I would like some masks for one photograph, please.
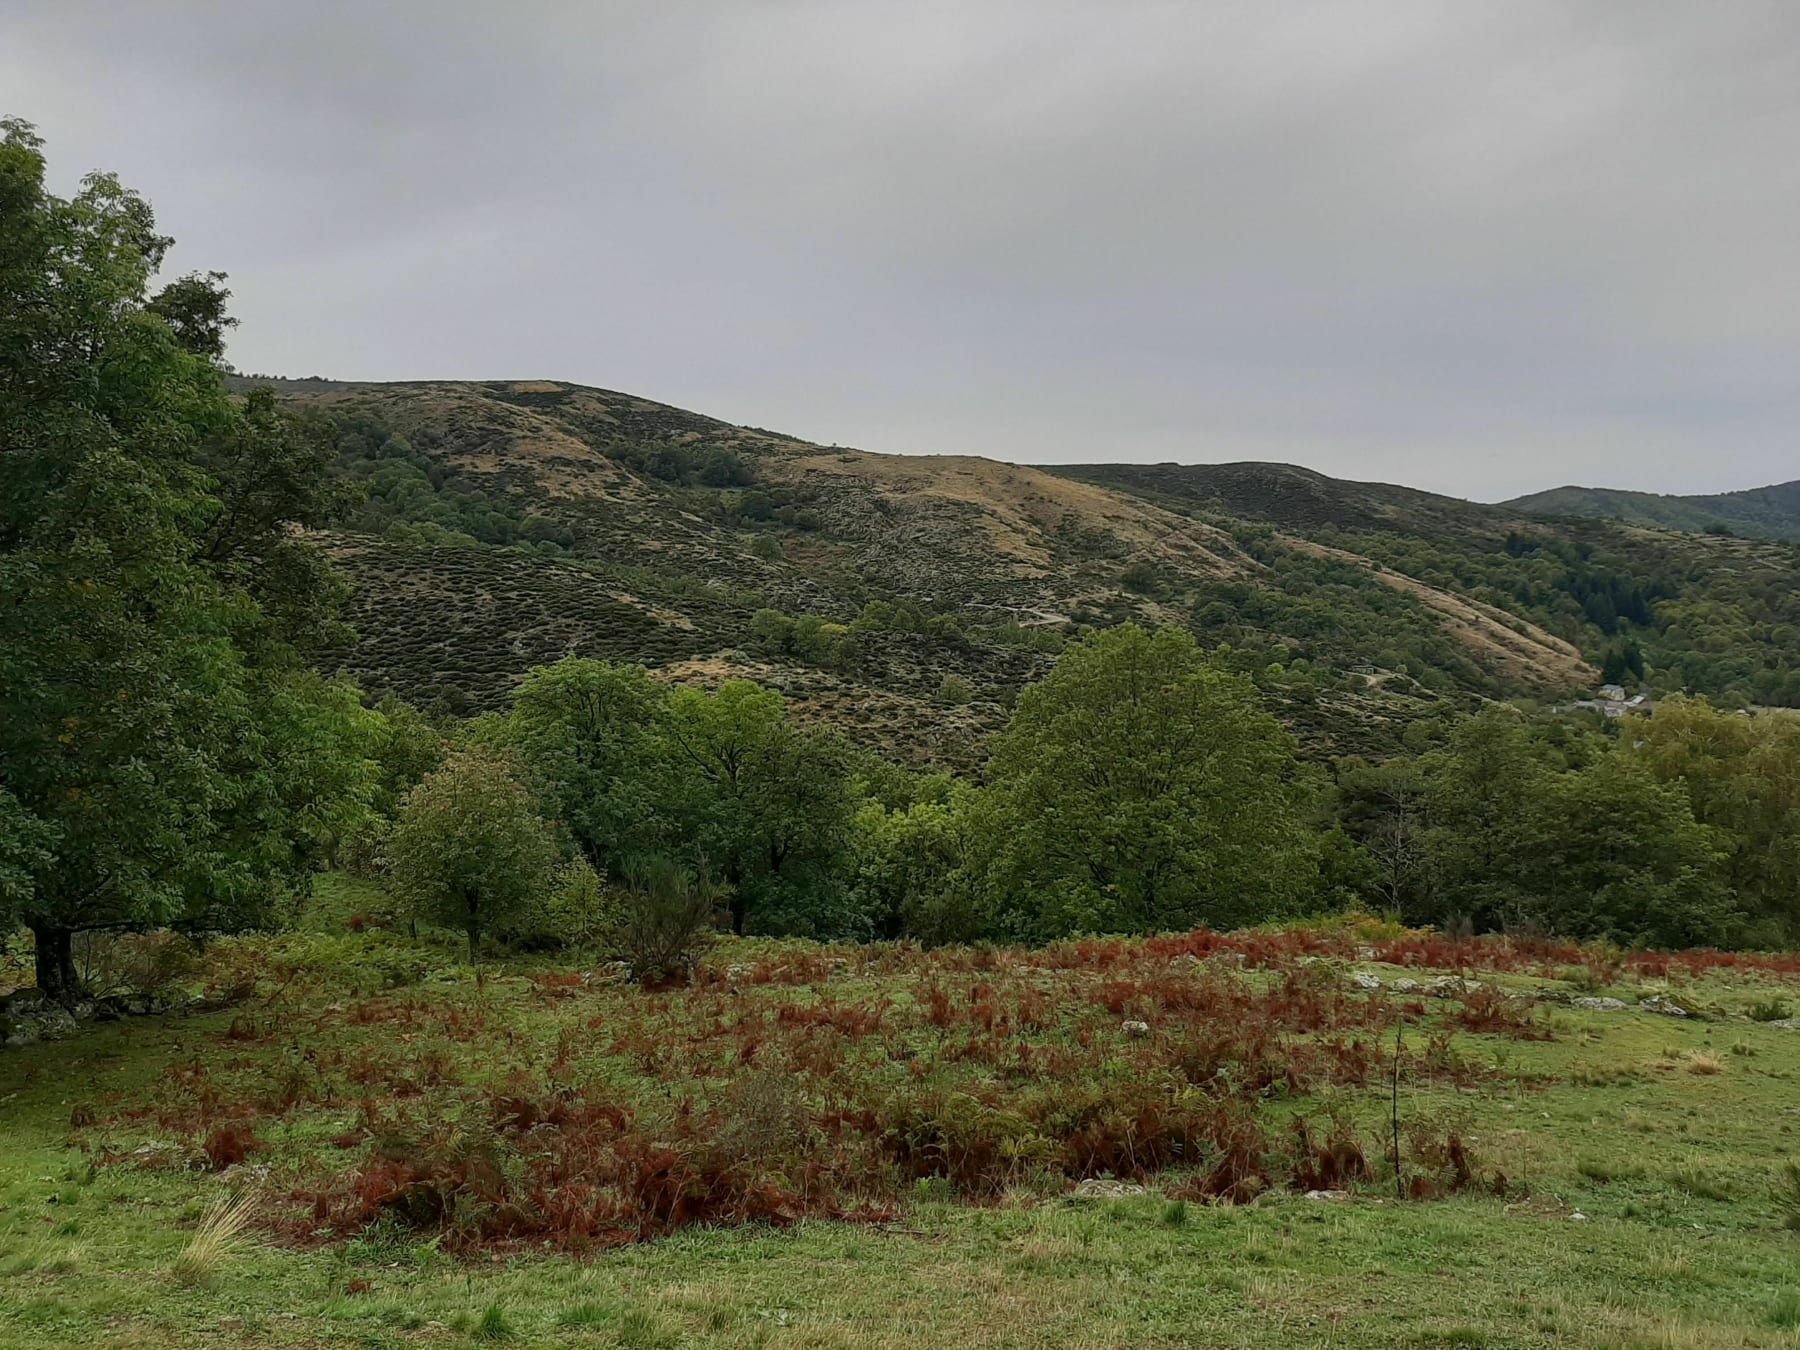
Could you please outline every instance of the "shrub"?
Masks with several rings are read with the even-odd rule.
[[[631,879],[621,898],[613,940],[632,980],[649,985],[685,981],[712,938],[723,892],[702,870],[691,871],[660,857],[641,863],[632,869]]]
[[[1746,1012],[1751,1020],[1759,1022],[1770,1022],[1786,1020],[1793,1016],[1792,1007],[1781,997],[1772,997],[1752,1004]]]
[[[946,706],[963,706],[972,701],[975,695],[974,686],[966,678],[954,673],[944,675],[934,696],[935,703]]]
[[[191,939],[168,931],[144,934],[97,932],[78,934],[73,941],[73,955],[84,988],[92,995],[130,995],[147,998],[165,998],[179,984],[193,977],[198,967],[197,951]]]
[[[1346,1119],[1332,1118],[1322,1140],[1316,1137],[1310,1123],[1303,1117],[1296,1117],[1293,1124],[1295,1150],[1292,1181],[1293,1189],[1306,1191],[1343,1189],[1352,1183],[1370,1181],[1374,1175],[1354,1128]]]
[[[201,1148],[211,1168],[219,1170],[243,1163],[251,1153],[258,1151],[265,1146],[256,1136],[253,1125],[242,1122],[226,1122],[212,1129],[202,1143]]]

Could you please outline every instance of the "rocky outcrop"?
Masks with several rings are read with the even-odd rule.
[[[110,995],[65,1005],[42,994],[38,989],[27,987],[0,997],[0,1046],[12,1048],[73,1036],[84,1023],[117,1020],[124,1017],[147,1015],[168,1010],[172,1003],[162,996]]]

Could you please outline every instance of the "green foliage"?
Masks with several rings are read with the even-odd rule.
[[[1718,711],[1703,700],[1672,698],[1660,704],[1654,717],[1635,729],[1630,753],[1652,777],[1684,795],[1695,819],[1713,830],[1725,853],[1721,878],[1752,916],[1766,926],[1763,939],[1790,939],[1800,931],[1800,717],[1777,714],[1750,717]]]
[[[583,857],[577,856],[558,866],[541,892],[529,898],[507,922],[503,936],[511,947],[536,950],[602,951],[613,955],[623,904],[617,889],[602,878]]]
[[[568,525],[533,510],[531,505],[457,471],[445,462],[436,436],[428,432],[414,442],[368,411],[350,410],[315,416],[308,425],[313,439],[328,451],[333,478],[349,492],[341,493],[334,518],[348,528],[406,543],[517,546],[555,555],[572,548],[576,538]]]
[[[600,875],[623,879],[645,858],[673,859],[688,867],[710,867],[729,891],[732,923],[738,931],[840,934],[860,930],[844,885],[852,804],[849,757],[838,741],[794,727],[780,694],[746,681],[727,681],[717,692],[659,686],[641,668],[570,658],[532,673],[520,687],[511,716],[495,730],[500,743],[513,747],[559,821]]]
[[[987,935],[993,928],[992,905],[969,864],[982,854],[978,832],[988,824],[984,794],[972,785],[957,783],[943,797],[918,799],[888,808],[873,800],[865,801],[853,821],[855,894],[858,908],[878,937],[908,936],[931,945],[971,941]]]
[[[149,205],[108,175],[91,175],[68,201],[46,192],[41,144],[26,124],[5,122],[0,140],[0,347],[7,355],[0,405],[0,767],[0,918],[36,930],[39,985],[58,996],[72,993],[71,934],[81,931],[166,925],[223,929],[268,921],[285,888],[316,862],[325,839],[349,826],[368,801],[376,720],[358,707],[353,691],[304,672],[307,653],[332,632],[329,617],[339,591],[318,553],[293,527],[317,523],[331,507],[319,458],[263,397],[240,407],[225,392],[219,367],[225,295],[217,275],[184,278],[154,298],[147,287],[172,241],[157,234]]]
[[[666,746],[667,694],[642,668],[571,657],[531,672],[517,689],[510,718],[500,733],[505,743],[516,748],[564,830],[598,871],[618,875],[630,857],[673,847],[673,827],[666,814],[672,790],[666,780],[670,762]]]
[[[780,694],[745,680],[730,680],[713,693],[684,686],[670,698],[668,732],[679,775],[676,813],[684,832],[683,854],[711,864],[729,889],[732,923],[736,932],[842,934],[857,927],[839,883],[852,807],[849,757],[835,737],[802,731],[791,722]]]
[[[1614,520],[1669,529],[1729,536],[1737,533],[1800,542],[1800,481],[1724,494],[1677,496],[1618,490],[1563,487],[1515,499],[1505,505],[1537,514]]]
[[[418,915],[466,933],[471,960],[476,958],[483,931],[503,929],[547,889],[554,855],[553,838],[507,756],[483,746],[459,751],[420,782],[407,797],[388,840],[389,875],[396,894]]]
[[[1255,580],[1208,580],[1195,587],[1189,624],[1204,641],[1228,644],[1260,663],[1298,658],[1339,673],[1363,664],[1409,677],[1437,691],[1459,688],[1498,693],[1500,686],[1443,627],[1437,615],[1415,596],[1386,584],[1366,566],[1354,560],[1303,550],[1268,539],[1251,539],[1247,548],[1262,566]]]
[[[1186,632],[1168,627],[1151,632],[1128,625],[1092,635],[1065,653],[1047,679],[1023,692],[1011,723],[996,741],[989,774],[1000,818],[993,823],[1007,877],[1009,926],[1034,934],[1234,925],[1291,910],[1309,899],[1318,877],[1315,850],[1302,820],[1308,794],[1300,780],[1292,740],[1263,708],[1251,683],[1209,663]]]
[[[636,863],[621,896],[611,936],[612,945],[625,964],[631,980],[649,984],[684,981],[710,944],[724,891],[701,870],[688,869],[666,859],[652,858]]]
[[[1370,901],[1398,911],[1414,922],[1446,923],[1459,916],[1481,928],[1519,925],[1560,934],[1676,946],[1731,943],[1744,937],[1739,909],[1747,895],[1726,874],[1730,833],[1697,817],[1680,776],[1655,767],[1643,743],[1635,747],[1550,722],[1534,723],[1511,711],[1493,710],[1459,725],[1447,746],[1374,766],[1354,759],[1338,764],[1334,817],[1363,850],[1372,866]]]
[[[766,607],[753,613],[750,630],[756,645],[771,655],[791,658],[805,664],[831,669],[846,669],[857,665],[858,646],[857,637],[850,626],[829,621],[819,615],[805,614],[794,617]]]
[[[934,695],[934,701],[945,706],[956,707],[965,705],[975,698],[975,687],[965,678],[953,672],[944,676]]]

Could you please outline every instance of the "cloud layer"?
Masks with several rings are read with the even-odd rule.
[[[1571,481],[1672,491],[1721,490],[1800,476],[1800,6],[1782,0],[1612,5],[1522,0],[1333,0],[1325,4],[1115,0],[757,0],[538,3],[15,0],[0,17],[0,107],[41,124],[60,186],[103,166],[145,191],[180,244],[174,265],[229,270],[243,321],[232,354],[243,369],[352,378],[551,377],[617,387],[739,421],[876,450],[980,453],[1019,461],[1284,459],[1335,473],[1490,498]]]

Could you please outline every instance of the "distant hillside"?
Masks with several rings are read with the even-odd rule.
[[[335,448],[337,471],[365,490],[326,540],[354,587],[349,617],[360,638],[340,662],[367,687],[458,713],[497,708],[526,669],[570,653],[644,662],[672,679],[714,681],[739,673],[782,688],[801,715],[840,727],[854,740],[919,759],[972,766],[1020,687],[1040,677],[1071,634],[1128,620],[1187,625],[1256,679],[1291,726],[1319,752],[1391,750],[1415,720],[1496,697],[1561,698],[1624,659],[1660,681],[1771,703],[1795,694],[1793,550],[1740,540],[1638,535],[1600,521],[1557,524],[1404,488],[1346,483],[1282,465],[1022,467],[975,457],[893,456],[826,447],[607,390],[550,381],[358,383],[277,381],[283,403]]]
[[[1197,510],[1303,532],[1321,528],[1389,530],[1462,537],[1485,528],[1501,531],[1522,524],[1521,513],[1401,486],[1334,479],[1303,467],[1278,463],[1238,462],[1219,464],[1097,464],[1048,467],[1049,472],[1124,491],[1186,511]]]
[[[1800,542],[1800,480],[1778,485],[1714,495],[1673,496],[1623,490],[1565,486],[1503,502],[1503,508],[1530,514],[1614,520],[1632,524],[1693,532],[1729,532],[1748,537]]]

